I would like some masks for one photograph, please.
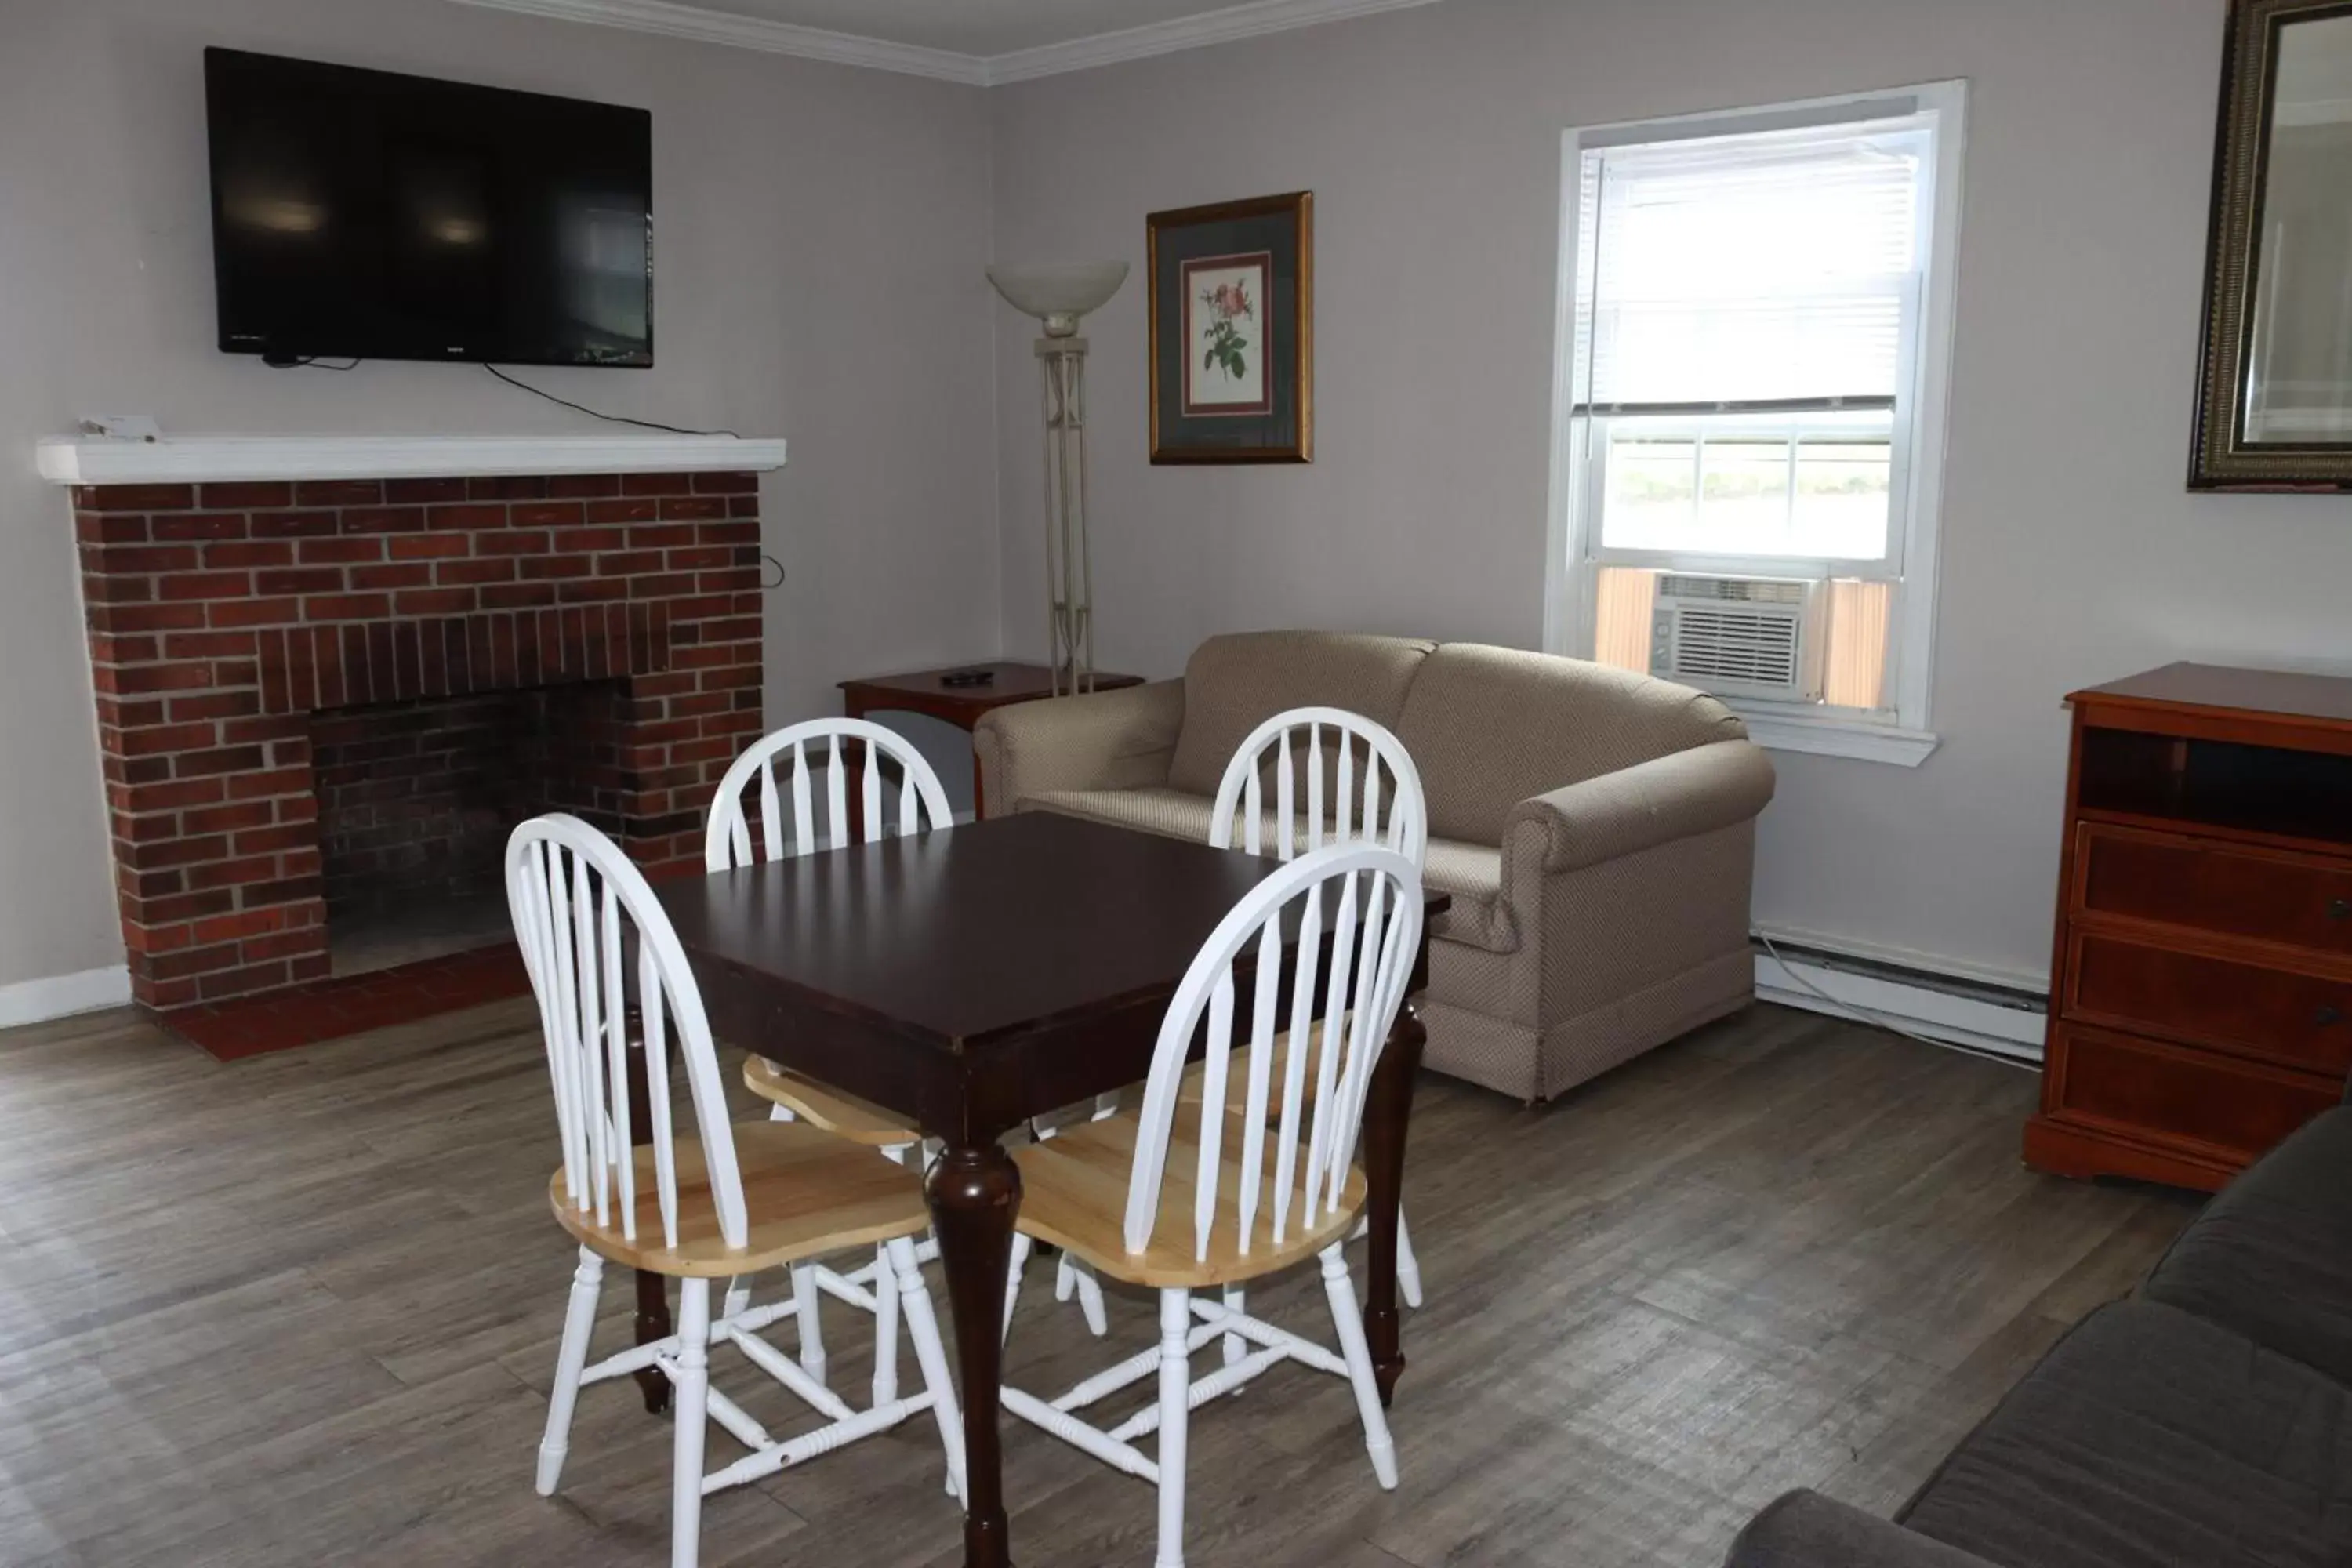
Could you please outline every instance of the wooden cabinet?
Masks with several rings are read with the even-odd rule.
[[[2024,1133],[2028,1163],[2062,1174],[2125,1174],[2211,1190],[2340,1095],[2352,1061],[2352,679],[2181,664],[2072,695],[2073,734],[2042,1105]]]

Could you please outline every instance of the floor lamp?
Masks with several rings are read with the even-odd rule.
[[[1080,319],[1110,300],[1129,271],[1126,261],[1062,267],[990,267],[986,273],[998,292],[1016,309],[1041,321],[1045,333],[1034,344],[1044,384],[1045,547],[1050,658],[1055,695],[1092,691],[1095,663],[1087,510],[1087,496],[1084,383],[1087,340],[1076,334]]]

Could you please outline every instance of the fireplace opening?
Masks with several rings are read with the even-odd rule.
[[[598,681],[467,696],[317,710],[310,730],[331,973],[354,974],[512,941],[504,889],[504,845],[516,824],[545,811],[569,811],[609,833],[620,828],[625,780],[618,760],[624,697],[618,681]]]

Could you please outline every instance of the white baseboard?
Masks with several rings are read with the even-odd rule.
[[[127,965],[119,964],[110,967],[0,985],[0,1027],[26,1025],[129,1004],[133,998]]]
[[[1862,960],[1878,964],[1920,972],[1923,975],[1943,977],[2038,995],[2047,994],[2050,975],[2045,965],[2028,969],[1985,963],[1887,942],[1777,923],[1758,928],[1759,932],[1783,949],[1804,949]]]
[[[2037,1067],[2043,1058],[2045,1008],[2021,1001],[2011,1003],[1935,988],[1932,975],[1923,973],[1916,983],[1809,962],[1804,955],[1790,954],[1785,962],[1761,951],[1754,958],[1758,997],[1793,1007],[1877,1024],[1948,1044]]]

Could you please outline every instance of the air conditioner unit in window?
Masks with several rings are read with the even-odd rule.
[[[1719,576],[1668,572],[1658,576],[1652,622],[1650,673],[1718,695],[1805,702],[1822,700],[1826,584],[1815,580]]]

